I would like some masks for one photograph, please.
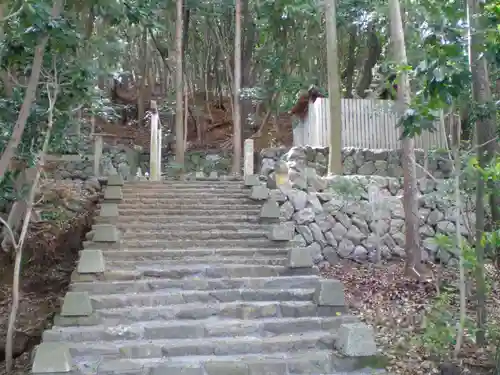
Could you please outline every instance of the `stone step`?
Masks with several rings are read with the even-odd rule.
[[[239,196],[248,197],[250,193],[250,189],[235,187],[204,187],[188,186],[173,188],[168,186],[162,187],[152,187],[139,189],[123,187],[122,190],[123,195],[128,197],[139,196],[160,196],[169,195],[174,196],[181,195],[190,195],[194,196],[198,195],[217,196],[215,197],[226,196]]]
[[[208,223],[212,223],[214,224],[219,223],[223,224],[228,223],[258,223],[259,219],[259,214],[249,215],[245,213],[239,214],[219,215],[221,214],[213,215],[209,213],[203,214],[201,213],[195,216],[179,215],[143,215],[135,216],[131,215],[125,216],[121,214],[118,218],[118,224],[124,228],[128,225],[141,224],[147,225],[151,223],[160,224],[171,224],[180,223],[187,224]]]
[[[220,321],[215,321],[211,319],[194,321],[151,321],[143,323],[135,323],[128,326],[109,327],[101,325],[93,326],[67,327],[55,327],[43,333],[43,341],[67,341],[71,342],[94,341],[147,340],[166,339],[192,339],[208,337],[236,337],[240,336],[261,337],[269,337],[279,335],[323,330],[336,332],[342,323],[353,323],[359,320],[350,314],[345,316],[325,317],[283,318],[273,318],[257,320],[250,320],[228,319]]]
[[[162,191],[155,191],[151,192],[147,190],[138,192],[123,191],[123,199],[156,199],[167,200],[183,198],[188,199],[194,199],[198,198],[209,199],[216,199],[220,197],[238,199],[249,199],[250,191],[244,190],[232,191],[234,192],[226,191],[219,191],[205,190],[201,192],[198,190],[194,191],[188,190]]]
[[[344,306],[318,306],[315,302],[309,301],[239,301],[235,302],[209,304],[205,303],[189,303],[173,305],[149,307],[142,307],[130,306],[125,308],[103,309],[96,310],[95,316],[90,319],[94,324],[98,323],[109,326],[126,325],[136,322],[142,322],[158,320],[199,320],[211,318],[216,319],[240,319],[249,320],[280,317],[284,318],[301,317],[331,317],[344,312]],[[86,317],[81,320],[68,317],[57,316],[54,323],[57,326],[79,325],[86,321]]]
[[[142,262],[144,263],[138,263],[134,266],[130,264],[130,269],[127,269],[123,266],[114,268],[107,265],[107,269],[102,278],[106,280],[135,280],[145,278],[185,279],[194,277],[201,278],[249,277],[274,277],[294,275],[313,275],[318,273],[318,269],[314,267],[307,268],[291,269],[285,266],[241,264],[227,264],[219,265],[195,264],[171,265]]]
[[[157,291],[167,291],[172,292],[186,290],[211,291],[233,289],[306,289],[315,288],[319,283],[320,278],[316,275],[307,275],[305,276],[259,277],[261,278],[247,277],[224,278],[218,279],[194,279],[178,280],[156,279],[129,281],[116,281],[112,282],[104,281],[96,281],[92,283],[82,282],[76,282],[70,285],[70,290],[78,292],[89,292],[93,295],[125,293],[145,293]]]
[[[201,183],[194,184],[184,183],[179,183],[175,184],[165,184],[146,186],[137,186],[126,184],[121,188],[125,192],[132,192],[155,191],[162,191],[166,192],[169,191],[171,192],[183,190],[214,191],[218,191],[222,192],[227,191],[241,192],[251,190],[240,184],[223,184]]]
[[[272,256],[264,257],[245,257],[237,256],[223,257],[219,256],[191,257],[184,257],[177,259],[138,259],[138,257],[130,258],[113,259],[106,254],[106,267],[110,269],[120,269],[124,270],[137,269],[137,266],[143,268],[145,263],[150,262],[157,267],[188,265],[196,265],[202,263],[206,265],[223,265],[228,264],[251,265],[264,265],[287,266],[288,260],[286,256],[282,257],[276,257]]]
[[[226,212],[231,211],[236,211],[249,210],[255,212],[260,212],[261,205],[255,204],[242,204],[240,203],[236,204],[232,203],[220,204],[216,201],[202,204],[199,200],[187,201],[175,200],[168,202],[142,203],[141,202],[125,203],[120,203],[118,207],[120,214],[123,209],[137,209],[176,210],[194,209],[199,213],[205,211],[209,212],[218,211],[222,211]]]
[[[242,239],[267,238],[270,229],[226,230],[220,230],[216,229],[210,230],[199,230],[193,229],[189,230],[185,230],[181,227],[179,230],[165,231],[160,230],[150,231],[127,230],[121,234],[122,243],[128,243],[129,239],[130,241],[154,238],[158,241],[167,240],[183,239],[200,240],[204,240],[217,239],[221,240]]]
[[[172,359],[178,356],[217,355],[259,354],[277,352],[292,352],[312,350],[333,350],[337,336],[333,333],[326,331],[313,331],[305,332],[295,335],[279,335],[268,337],[219,337],[192,339],[143,340],[108,342],[69,342],[68,346],[72,357],[104,357],[108,359],[121,359],[160,358],[167,357]]]
[[[160,205],[164,206],[173,203],[181,203],[184,205],[200,205],[204,206],[215,205],[250,205],[255,206],[259,204],[247,198],[243,198],[239,197],[235,198],[229,197],[217,197],[217,198],[200,195],[199,197],[191,197],[187,198],[182,196],[178,196],[169,198],[152,198],[140,197],[124,198],[119,206],[132,204],[149,205]]]
[[[103,250],[106,259],[116,260],[159,261],[171,260],[176,261],[180,261],[194,259],[202,260],[206,258],[230,259],[234,258],[239,259],[260,259],[264,258],[279,259],[287,257],[289,249],[278,249],[270,248],[266,249],[254,248],[256,249],[249,248],[205,249],[201,249],[194,249],[186,250],[180,249],[156,250],[152,249],[130,250],[126,249],[112,250]]]
[[[83,358],[77,361],[82,372],[88,375],[168,375],[172,374],[201,375],[318,375],[326,374],[343,375],[372,375],[373,371],[345,373],[359,367],[358,361],[336,355],[332,350],[320,350],[316,349],[309,351],[281,352],[225,356],[201,356],[173,357],[133,359],[119,359],[102,361],[102,358]]]
[[[153,222],[146,223],[142,222],[126,223],[119,222],[116,226],[120,229],[127,232],[136,231],[142,232],[149,231],[155,231],[159,230],[164,231],[209,231],[211,230],[238,231],[261,230],[266,227],[259,223],[237,222],[225,221],[227,222],[212,222],[212,220],[207,217],[205,222],[187,222],[183,221],[173,222]]]
[[[263,248],[289,248],[290,244],[289,241],[274,241],[259,238],[243,239],[179,239],[173,240],[159,240],[137,239],[128,239],[120,243],[110,245],[110,248],[114,248],[141,249],[187,249],[185,250],[204,248]],[[98,243],[88,242],[84,247],[88,249],[101,249],[102,245]]]
[[[91,295],[92,305],[94,309],[108,309],[132,307],[152,307],[174,305],[180,305],[188,303],[192,303],[215,304],[221,302],[227,303],[232,302],[243,302],[247,301],[251,302],[278,301],[312,301],[316,289],[292,289],[288,290],[270,289],[230,289],[226,290],[199,291],[193,290],[187,291],[167,292],[163,291],[150,293],[132,294],[123,294]]]
[[[128,181],[123,184],[127,187],[132,187],[147,188],[153,186],[177,186],[181,185],[200,186],[244,186],[243,181],[241,180],[164,180],[160,181]]]
[[[128,207],[120,207],[119,212],[119,217],[120,221],[124,217],[131,216],[135,217],[146,216],[156,216],[161,215],[176,216],[180,216],[196,218],[205,213],[212,213],[216,216],[224,215],[229,217],[231,215],[237,215],[241,216],[245,215],[252,216],[258,216],[260,213],[260,209],[255,206],[251,208],[242,208],[238,206],[227,206],[230,208],[213,208],[203,211],[194,207],[176,207],[172,208],[150,207],[146,208],[139,205],[128,205]]]

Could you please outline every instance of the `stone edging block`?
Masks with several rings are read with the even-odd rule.
[[[260,213],[260,219],[267,220],[279,220],[280,216],[280,207],[277,201],[273,200],[269,199],[271,200],[266,201],[262,207]]]
[[[124,181],[121,175],[117,174],[116,175],[112,175],[108,176],[107,182],[107,186],[122,186],[124,185]]]
[[[340,326],[338,333],[338,339],[335,346],[343,355],[353,357],[366,357],[376,355],[377,351],[376,344],[374,338],[374,331],[372,327],[364,323],[358,322],[360,323],[345,323]]]
[[[109,224],[99,224],[93,226],[92,229],[94,231],[93,242],[114,243],[119,242],[119,232],[115,225]]]
[[[91,316],[93,312],[93,307],[88,292],[67,292],[62,306],[60,315],[63,317],[80,317]]]
[[[295,233],[295,222],[284,222],[277,224],[273,224],[269,233],[268,238],[273,241],[289,241],[293,240]]]
[[[72,373],[73,361],[68,347],[62,343],[52,342],[42,342],[35,350],[35,351],[31,374],[36,375],[40,374],[51,375],[65,373]]]
[[[306,248],[300,248],[296,247],[298,248],[293,248],[289,250],[288,257],[288,267],[293,269],[296,268],[309,268],[314,266],[313,258],[311,252]]]
[[[118,206],[117,203],[105,202],[103,202],[100,207],[99,216],[103,218],[114,218],[119,216]]]
[[[121,186],[109,186],[105,188],[104,194],[104,198],[103,198],[106,203],[120,203],[123,199],[123,194]]]
[[[244,185],[247,187],[257,186],[260,185],[260,180],[258,175],[248,175],[244,176]]]
[[[77,272],[81,274],[90,274],[103,273],[105,270],[105,262],[103,254],[101,250],[97,250],[85,249],[87,250],[82,250],[80,254],[80,258],[77,267]]]
[[[321,280],[315,291],[314,300],[319,306],[345,306],[345,301],[344,286],[340,281],[336,280],[329,279]]]
[[[258,201],[268,200],[270,193],[270,188],[269,190],[266,186],[260,185],[256,185],[258,186],[252,186],[251,189],[250,196],[249,194],[250,199]]]

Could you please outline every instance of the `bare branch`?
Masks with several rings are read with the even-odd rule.
[[[54,109],[57,98],[59,92],[59,88],[57,84],[58,80],[54,75],[53,83],[47,83],[47,87],[49,102],[47,129],[42,149],[38,157],[37,170],[27,201],[27,205],[19,240],[15,249],[15,253],[14,272],[12,290],[12,305],[8,323],[7,338],[5,352],[6,367],[7,373],[11,373],[13,365],[13,345],[15,326],[19,304],[20,277],[23,247],[28,231],[29,226],[33,213],[34,201],[45,161],[45,157],[48,149],[54,118]],[[53,73],[57,73],[56,69]]]
[[[0,223],[3,224],[3,225],[7,231],[14,247],[15,249],[17,246],[17,244],[15,238],[14,233],[11,228],[5,220],[1,217],[0,218]]]

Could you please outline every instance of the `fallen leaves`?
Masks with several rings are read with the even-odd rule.
[[[439,373],[440,361],[423,347],[418,339],[422,334],[425,318],[429,313],[436,296],[436,286],[430,282],[418,282],[404,276],[404,262],[377,266],[362,265],[346,261],[334,266],[328,267],[322,270],[323,276],[340,280],[344,283],[347,304],[351,312],[375,328],[377,343],[391,364],[386,369],[391,373],[409,375],[426,375]],[[495,349],[495,343],[484,349],[478,348],[469,339],[464,344],[460,359],[461,368],[465,373],[473,369],[473,373],[490,371],[493,364],[491,360]],[[498,309],[500,305],[499,299],[494,292],[488,302],[490,323],[499,318]],[[456,280],[457,271],[453,269],[442,270],[441,282],[451,285],[457,285]],[[458,298],[453,298],[452,309],[458,310]],[[494,280],[497,276],[490,268],[489,278]],[[474,310],[468,312],[473,315]]]

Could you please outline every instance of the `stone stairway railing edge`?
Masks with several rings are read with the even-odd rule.
[[[273,189],[268,188],[266,182],[258,175],[245,175],[244,180],[245,187],[250,189],[249,198],[258,202],[262,202],[259,219],[260,223],[268,223],[270,227],[268,238],[273,241],[290,241],[291,247],[289,251],[288,262],[288,268],[315,267],[313,255],[306,247],[300,247],[294,239],[295,231],[295,221],[280,222],[280,204],[286,201],[287,197],[280,187]],[[371,358],[377,357],[378,352],[375,340],[374,327],[362,322],[355,323],[343,323],[339,331],[339,335],[336,347],[340,354],[346,357],[352,357],[359,358],[359,364],[371,363]],[[321,279],[315,294],[314,301],[318,306],[333,307],[338,308],[337,314],[346,313],[344,286],[340,281],[332,279]]]
[[[119,231],[116,226],[118,215],[118,205],[123,199],[123,180],[119,175],[108,176],[107,184],[99,215],[89,235],[82,251],[75,271],[72,276],[72,281],[85,281],[90,282],[98,279],[106,270],[105,260],[101,249],[118,248],[120,241]],[[358,361],[362,364],[370,363],[368,359],[377,356],[377,350],[374,338],[374,332],[372,327],[364,323],[343,323],[339,330],[336,348],[342,356]],[[78,374],[78,369],[72,358],[68,345],[63,343],[43,342],[34,350],[31,374],[35,375]],[[92,325],[98,324],[96,316],[88,293],[68,291],[64,299],[60,313],[56,318],[56,324],[61,326]],[[323,307],[342,315],[346,310],[344,289],[341,281],[329,279],[321,279],[316,289],[314,300],[319,307]],[[270,191],[266,186],[270,193],[261,209],[261,219],[272,223],[272,229],[269,236],[271,240],[282,241],[289,241],[293,240],[279,222],[279,206],[276,200],[272,199]],[[289,253],[288,263],[290,268],[314,267],[313,256],[302,248],[293,246]],[[261,186],[259,176],[246,176],[244,180],[245,186],[252,188],[254,193],[259,190],[252,187]]]
[[[87,240],[84,244],[84,249],[80,251],[80,256],[76,268],[71,277],[71,281],[85,281],[90,282],[98,279],[106,270],[106,263],[101,249],[87,249],[89,243],[95,243],[97,248],[115,247],[119,245],[120,237],[116,225],[118,217],[118,205],[123,199],[122,189],[124,182],[120,175],[113,175],[108,177],[100,210],[99,215],[96,219],[91,231],[87,234]],[[42,374],[46,375],[55,374],[79,374],[72,359],[68,346],[63,343],[43,341],[34,349],[31,374],[35,375]],[[55,318],[56,325],[64,326],[85,325],[93,325],[98,324],[97,318],[93,309],[89,294],[85,292],[78,292],[68,291],[64,298],[60,313]]]

